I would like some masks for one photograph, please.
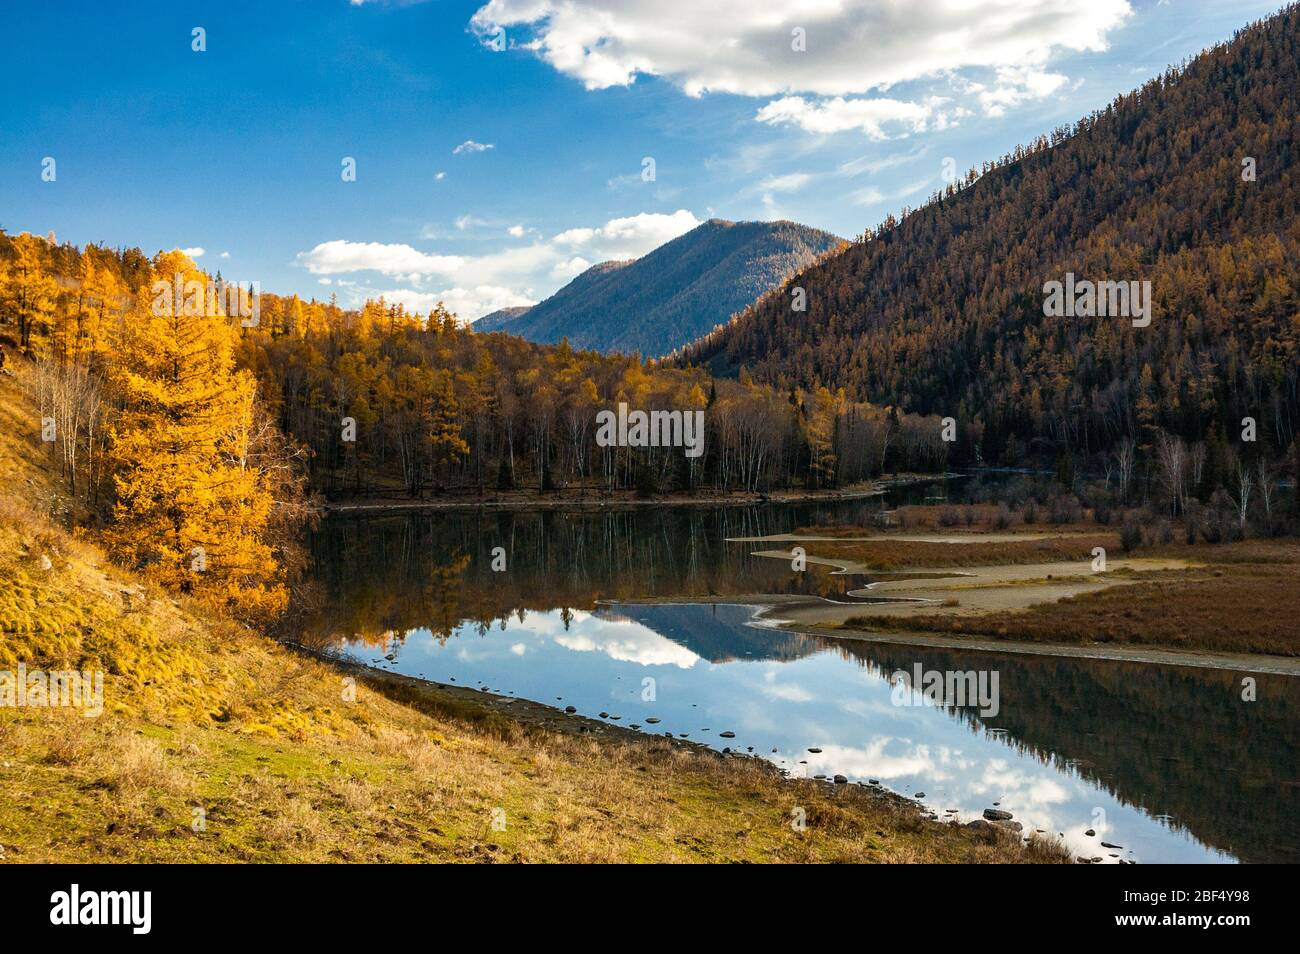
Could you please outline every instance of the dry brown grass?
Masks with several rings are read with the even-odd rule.
[[[1101,546],[1114,553],[1119,553],[1118,533],[1095,532],[1040,539],[1029,539],[1003,542],[983,540],[972,534],[969,541],[946,543],[918,542],[885,538],[866,542],[820,542],[808,545],[817,556],[859,562],[870,568],[885,572],[917,567],[930,568],[1043,563],[1077,560],[1090,560],[1092,548]]]
[[[310,804],[304,800],[275,793],[265,805],[263,812],[269,815],[269,821],[264,824],[263,833],[267,842],[276,849],[282,851],[301,846],[308,847],[321,840],[324,824],[321,814]]]
[[[1108,524],[1099,524],[1090,510],[1080,510],[1078,518],[1053,522],[1052,509],[1044,504],[1030,508],[1035,517],[1027,522],[1023,510],[1010,510],[999,504],[970,503],[966,504],[940,504],[902,505],[892,512],[889,529],[882,532],[968,534],[977,539],[979,534],[1093,533],[1106,532],[1118,526],[1121,517],[1112,515]],[[864,535],[864,527],[814,526],[797,530],[797,534],[852,537]],[[873,533],[883,531],[872,529]]]
[[[377,790],[363,780],[356,778],[346,778],[338,781],[334,787],[333,791],[339,798],[344,808],[352,812],[363,812],[369,810],[377,801]]]
[[[926,632],[958,633],[1012,640],[1070,643],[1114,643],[1190,650],[1289,655],[1300,655],[1300,589],[1300,540],[1251,540],[1224,546],[1174,546],[1144,551],[1142,555],[1180,557],[1205,563],[1205,568],[1149,574],[1152,578],[1021,610],[955,618],[938,612],[886,618],[854,617],[845,624],[857,628],[882,628]]]
[[[1259,567],[1245,574],[1238,569],[1216,576],[1145,583],[1069,598],[1020,613],[1001,613],[960,621],[960,632],[1036,641],[1113,643],[1157,646],[1179,649],[1287,655],[1300,655],[1300,613],[1280,611],[1286,600],[1294,608],[1300,596],[1295,573]],[[943,618],[932,616],[900,620],[906,628],[939,631],[950,626]]]
[[[183,768],[167,755],[160,743],[143,735],[131,733],[111,737],[109,744],[101,759],[103,784],[114,791],[136,797],[152,790],[173,795],[185,793],[191,787],[189,777]]]
[[[80,764],[89,758],[94,751],[94,739],[86,719],[80,713],[63,710],[53,710],[50,717],[58,723],[58,730],[50,734],[46,740],[46,753],[45,760],[48,764],[69,766]]]
[[[233,723],[167,728],[122,717],[94,720],[90,743],[103,754],[59,765],[38,757],[66,726],[46,713],[25,713],[7,737],[25,737],[12,766],[0,770],[0,839],[11,859],[34,861],[793,861],[1060,861],[1065,856],[925,820],[914,805],[855,786],[784,780],[768,764],[685,747],[665,740],[594,726],[599,738],[549,728],[527,716],[500,733],[495,712],[484,718],[473,695],[376,678],[363,682],[357,707],[373,727],[342,736],[270,736]],[[798,833],[789,824],[796,805],[807,812],[808,828]],[[206,830],[194,832],[190,826],[196,805],[206,811]],[[424,691],[423,706],[394,702],[387,693],[407,700]],[[500,809],[504,831],[492,827],[494,809]]]

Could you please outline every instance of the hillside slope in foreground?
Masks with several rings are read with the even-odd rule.
[[[779,861],[982,862],[1067,860],[1055,847],[927,821],[902,800],[852,786],[785,780],[763,762],[733,758],[560,714],[548,707],[341,666],[304,656],[156,588],[109,563],[91,538],[74,538],[46,520],[55,485],[38,440],[37,415],[28,392],[31,367],[15,361],[17,378],[0,375],[0,672],[103,671],[103,714],[91,718],[78,709],[0,704],[0,860],[15,862],[226,861]],[[806,812],[806,829],[798,832],[790,822],[796,805]],[[345,701],[349,677],[355,678],[355,701]]]

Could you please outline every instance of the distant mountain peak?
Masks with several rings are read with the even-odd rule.
[[[641,353],[648,357],[664,356],[707,333],[781,283],[790,274],[845,243],[835,235],[789,221],[731,221],[714,217],[638,259],[606,261],[590,266],[552,296],[527,310],[505,309],[482,318],[473,326],[482,331],[502,330],[540,343],[554,343],[566,337],[574,348]]]

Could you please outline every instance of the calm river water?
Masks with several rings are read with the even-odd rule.
[[[1030,830],[1061,833],[1075,853],[1108,861],[1171,862],[1300,861],[1300,678],[1258,675],[1258,701],[1241,703],[1241,674],[1143,664],[917,649],[786,633],[753,623],[754,606],[690,601],[757,593],[837,596],[851,581],[823,572],[792,574],[788,563],[750,555],[756,546],[726,540],[824,524],[866,525],[879,499],[831,504],[718,509],[650,509],[596,513],[426,513],[384,517],[330,517],[312,538],[313,564],[324,602],[305,623],[308,636],[378,668],[510,694],[657,732],[758,754],[796,775],[843,775],[917,797],[941,817],[976,818],[995,803]],[[997,714],[982,715],[978,707],[937,706],[896,689],[889,677],[919,664],[926,670],[997,671],[1000,698]],[[909,488],[893,500],[972,493],[956,485]],[[506,570],[492,571],[495,547],[506,552]],[[682,601],[652,605],[633,602],[651,597]]]

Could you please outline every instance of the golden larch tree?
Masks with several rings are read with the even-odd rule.
[[[204,274],[181,252],[168,252],[154,258],[154,282],[144,286],[120,332],[112,382],[122,410],[112,429],[111,442],[117,500],[108,538],[118,556],[169,587],[193,593],[243,618],[256,618],[282,609],[287,599],[274,552],[265,540],[274,499],[249,461],[249,437],[253,430],[255,383],[249,372],[235,370],[236,321],[224,316]]]

